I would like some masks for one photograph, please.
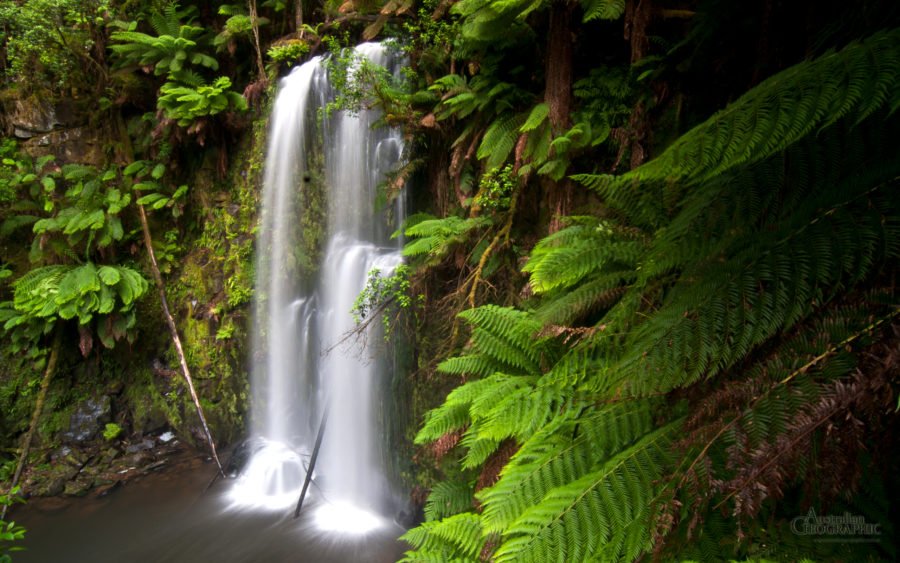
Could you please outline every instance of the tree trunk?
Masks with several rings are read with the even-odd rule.
[[[551,2],[545,73],[546,77],[544,98],[549,107],[549,119],[555,133],[558,134],[569,127],[572,102],[572,96],[574,44],[571,27],[575,4],[564,0],[555,0]]]
[[[296,0],[295,7],[295,28],[297,35],[300,39],[304,39],[305,33],[303,30],[303,0]]]
[[[221,464],[217,455],[215,444],[210,432],[190,374],[183,349],[174,320],[169,309],[165,292],[165,288],[152,246],[152,239],[145,211],[143,204],[138,206],[145,244],[150,259],[152,272],[157,286],[163,310],[179,359],[183,375],[186,381],[209,445],[213,459],[218,467],[220,473],[224,474]]]
[[[10,494],[17,485],[25,466],[33,438],[46,398],[51,380],[55,374],[62,337],[61,327],[58,323],[54,330],[54,336],[50,354],[42,379],[41,386],[36,401],[29,427],[24,440],[10,487]],[[0,520],[5,519],[8,506],[4,506],[0,515]]]
[[[546,47],[547,51],[545,72],[546,78],[544,99],[549,108],[549,119],[554,135],[559,135],[571,126],[571,122],[574,52],[574,43],[572,33],[572,21],[576,4],[565,0],[552,0],[550,10],[549,29]],[[541,182],[551,215],[549,226],[549,233],[556,232],[561,227],[560,218],[568,213],[571,205],[571,183],[565,179],[556,183],[545,176]]]
[[[259,76],[259,81],[264,82],[268,79],[267,78],[262,58],[259,37],[259,30],[256,0],[248,0],[248,9],[251,20],[252,30],[254,41],[254,45],[256,53],[256,59]]]

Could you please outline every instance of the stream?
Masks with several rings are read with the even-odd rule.
[[[25,551],[13,554],[15,563],[41,562],[130,563],[182,562],[186,563],[273,562],[338,562],[385,563],[398,560],[406,547],[396,539],[404,531],[393,522],[383,522],[381,527],[364,535],[345,535],[322,531],[313,519],[316,512],[316,500],[306,502],[299,519],[292,519],[292,509],[268,512],[235,507],[229,496],[234,480],[219,480],[204,493],[206,487],[215,474],[215,467],[201,456],[190,455],[163,471],[132,481],[103,497],[65,498],[36,498],[12,512],[12,519],[26,527]]]

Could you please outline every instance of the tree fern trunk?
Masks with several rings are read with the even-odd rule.
[[[565,0],[553,0],[550,9],[549,29],[546,46],[547,50],[545,73],[546,77],[544,98],[549,108],[549,118],[553,132],[557,135],[568,129],[571,123],[574,47],[572,28],[573,13],[576,5]],[[556,182],[545,177],[541,183],[551,215],[549,229],[551,233],[560,229],[560,216],[568,214],[571,199],[569,181]]]
[[[547,51],[545,71],[546,78],[544,98],[549,107],[549,120],[556,134],[570,126],[570,117],[572,101],[573,66],[574,44],[572,33],[572,18],[575,5],[565,0],[552,0],[550,11],[549,30],[547,40]]]
[[[33,438],[47,395],[50,383],[56,370],[61,342],[61,326],[57,324],[49,358],[46,366],[28,430],[24,440],[17,464],[10,487],[10,492],[16,487],[25,466]],[[0,516],[0,520],[5,519],[8,506],[4,506]]]

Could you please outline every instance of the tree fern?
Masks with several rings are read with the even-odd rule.
[[[891,183],[860,199],[854,199],[826,209],[824,214],[806,218],[768,236],[755,234],[749,244],[724,264],[718,263],[701,265],[698,270],[685,274],[686,283],[675,287],[664,305],[648,322],[641,325],[633,332],[626,353],[617,366],[617,377],[632,394],[654,393],[689,384],[702,377],[712,377],[728,368],[764,341],[807,315],[813,306],[832,296],[825,288],[855,283],[880,265],[900,256],[895,235],[900,229],[900,210],[894,210],[887,194],[897,188]]]
[[[632,561],[651,548],[650,524],[653,514],[650,507],[659,490],[658,480],[669,459],[668,445],[681,425],[677,421],[658,429],[608,461],[600,468],[578,479],[549,491],[541,501],[523,512],[504,533],[503,542],[494,555],[495,561],[582,561],[594,558],[607,561]]]
[[[483,557],[498,561],[632,561],[655,549],[663,561],[683,556],[714,561],[727,548],[737,558],[760,558],[753,542],[775,541],[789,560],[826,555],[829,550],[778,536],[792,516],[778,511],[798,506],[804,482],[813,480],[837,496],[843,472],[859,471],[860,454],[872,443],[862,428],[885,428],[896,404],[885,368],[897,352],[896,303],[892,281],[900,253],[900,162],[896,150],[900,31],[890,30],[790,68],[770,78],[670,145],[660,156],[622,176],[582,176],[618,213],[605,213],[604,219],[579,218],[536,245],[526,266],[536,298],[527,303],[529,313],[481,307],[464,315],[473,328],[467,350],[442,364],[444,371],[484,377],[459,387],[428,418],[419,443],[458,431],[465,469],[486,463],[502,442],[518,447],[493,485],[475,494],[482,507],[478,522]],[[427,552],[471,558],[473,541],[448,542],[445,536]],[[529,134],[541,128],[541,109],[524,116]],[[831,461],[834,475],[824,476],[821,456]],[[552,332],[579,336],[569,341],[543,336]],[[729,509],[736,519],[726,522],[717,511]],[[673,421],[686,408],[690,416]]]
[[[517,113],[498,118],[487,129],[478,148],[477,157],[486,160],[486,166],[489,170],[501,166],[508,158],[516,144],[519,133],[519,128],[526,124],[527,115],[523,113]]]
[[[590,0],[583,2],[584,8],[583,22],[587,22],[598,19],[613,20],[621,18],[625,11],[625,0]]]
[[[484,545],[484,541],[478,516],[473,513],[462,513],[437,521],[424,523],[419,527],[408,531],[401,538],[418,548],[419,552],[408,552],[402,561],[411,563],[421,561],[432,561],[435,556],[442,556],[444,561],[478,561],[480,552]]]
[[[471,485],[465,483],[449,482],[444,481],[436,484],[431,490],[425,505],[424,514],[427,521],[433,521],[464,512],[472,509],[473,499],[473,489]]]
[[[660,182],[669,185],[684,185],[712,178],[736,166],[761,160],[783,150],[798,140],[843,118],[857,123],[879,109],[887,107],[892,113],[900,103],[900,29],[880,33],[814,60],[797,64],[761,83],[723,110],[682,136],[658,157],[630,172],[617,177],[606,175],[581,175],[576,178],[589,187],[597,189],[637,218],[642,214],[625,192],[631,191],[638,182],[643,186]]]
[[[587,473],[597,464],[651,431],[653,427],[652,412],[653,402],[642,400],[596,408],[574,405],[541,429],[529,436],[504,469],[498,482],[492,487],[479,492],[477,496],[482,503],[485,530],[489,532],[502,532],[530,506],[540,501],[549,490],[575,480]]]
[[[591,274],[633,268],[645,247],[644,241],[638,240],[627,240],[636,238],[610,229],[608,224],[596,219],[582,219],[577,223],[546,238],[536,245],[528,262],[522,270],[529,273],[531,287],[537,293],[542,293],[559,288],[570,288]]]
[[[409,257],[424,256],[432,262],[442,259],[457,245],[467,240],[472,231],[489,224],[490,220],[485,217],[479,217],[464,219],[454,216],[440,219],[420,213],[408,219],[403,229],[404,235],[411,239],[404,245],[403,254]]]
[[[459,316],[473,326],[469,353],[462,356],[451,358],[439,364],[438,369],[448,373],[487,375],[499,371],[515,374],[540,374],[542,363],[552,363],[554,358],[554,347],[548,338],[535,338],[542,325],[528,313],[510,308],[506,308],[489,305],[464,311]]]

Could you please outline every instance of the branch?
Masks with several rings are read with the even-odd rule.
[[[218,457],[214,441],[209,430],[205,416],[194,387],[176,325],[168,307],[164,284],[161,275],[152,245],[152,240],[144,206],[138,203],[138,208],[143,232],[144,242],[150,259],[152,272],[156,282],[164,315],[166,319],[170,333],[178,355],[184,377],[186,381],[209,445],[213,459],[218,467],[220,473],[224,476],[224,472]]]

